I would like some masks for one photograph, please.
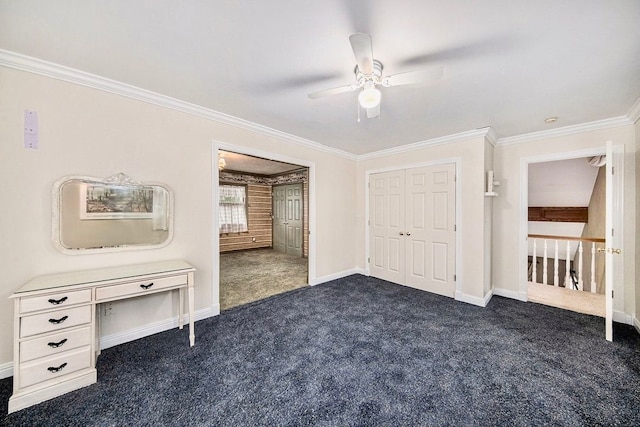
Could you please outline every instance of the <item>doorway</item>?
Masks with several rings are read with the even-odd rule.
[[[606,187],[605,156],[590,156],[544,162],[530,163],[528,171],[528,276],[527,295],[529,301],[605,318],[604,278],[605,262],[603,251],[605,241]]]
[[[313,273],[309,255],[314,247],[309,237],[310,220],[314,217],[309,208],[309,189],[312,167],[278,159],[267,158],[262,152],[259,158],[254,151],[250,154],[232,151],[231,147],[219,145],[215,151],[213,164],[217,169],[214,174],[214,194],[218,202],[214,207],[214,219],[218,232],[214,236],[214,260],[218,267],[214,274],[214,282],[219,296],[220,310],[225,310],[308,285]],[[296,227],[299,233],[290,246],[299,248],[297,254],[277,252],[274,248],[273,229],[274,215],[274,188],[291,186],[300,189],[298,200],[300,211],[296,218],[300,227]],[[221,203],[229,201],[229,197],[221,197],[229,193],[228,187],[243,187],[237,192],[245,197],[230,199],[246,217],[245,226],[228,225],[229,217],[224,211],[229,208]],[[242,221],[243,215],[231,215]]]
[[[529,166],[532,164],[585,157],[606,156],[606,200],[605,247],[601,248],[605,252],[605,336],[610,342],[613,338],[612,327],[612,320],[617,316],[624,318],[624,296],[623,263],[623,257],[612,254],[620,254],[623,243],[624,234],[622,216],[622,195],[624,171],[624,147],[607,142],[602,148],[589,149],[575,152],[557,153],[520,159],[520,230],[519,261],[520,281],[519,290],[521,297],[524,301],[528,300],[529,269],[528,264],[529,243],[528,234]],[[570,269],[572,265],[568,265],[566,269]],[[566,283],[571,279],[565,278]],[[553,249],[555,257],[555,244]],[[615,293],[616,299],[612,299]]]

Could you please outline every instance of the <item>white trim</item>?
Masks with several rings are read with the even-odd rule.
[[[0,367],[0,379],[8,378],[13,376],[13,362],[6,362],[8,363],[1,364]]]
[[[205,119],[236,127],[281,140],[294,143],[317,150],[330,153],[349,160],[356,160],[357,156],[342,150],[326,146],[316,142],[233,116],[181,100],[86,72],[13,52],[0,49],[0,66],[16,69],[68,82],[114,94],[174,110]]]
[[[634,124],[628,116],[621,116],[619,117],[609,118],[585,123],[536,132],[502,138],[498,139],[496,145],[501,146],[523,143],[548,138],[565,136],[615,127]]]
[[[390,148],[357,156],[358,161],[384,157],[396,154],[418,150],[427,147],[464,141],[474,138],[487,137],[491,130],[491,128],[481,128],[483,129],[478,129],[445,136]]]
[[[482,298],[466,294],[459,292],[461,293],[456,292],[455,300],[458,301],[478,306],[482,307],[486,307],[492,295],[490,291],[484,298]]]
[[[619,310],[614,310],[613,313],[613,321],[619,323],[625,324],[633,326],[634,324],[634,316]]]
[[[313,283],[317,283],[316,272],[316,222],[316,195],[315,162],[310,161],[242,146],[231,144],[222,141],[212,140],[212,146],[211,157],[212,179],[212,218],[213,230],[218,230],[218,208],[217,204],[219,183],[218,154],[219,150],[236,152],[237,153],[303,166],[308,168],[309,207],[308,222],[309,220],[308,276],[309,284]],[[219,301],[219,236],[217,232],[214,232],[212,241],[213,249],[212,288],[212,295],[218,295],[218,305]],[[218,284],[218,291],[217,293],[215,287]]]
[[[462,157],[454,157],[399,166],[400,165],[368,170],[365,171],[365,210],[364,233],[365,233],[364,274],[369,276],[370,272],[368,259],[370,258],[370,249],[369,228],[370,214],[369,203],[370,191],[369,184],[371,174],[397,171],[422,167],[426,167],[447,164],[455,164],[455,180],[456,198],[455,218],[456,226],[456,261],[455,265],[456,285],[456,295],[461,294],[463,286],[463,276],[461,264],[463,253],[462,238],[463,234],[462,215]]]
[[[357,268],[346,270],[317,278],[309,283],[311,287],[317,285],[324,283],[335,280],[350,276],[350,275],[359,274],[364,275],[363,269]]]
[[[635,328],[638,333],[640,333],[640,320],[634,315],[630,317],[632,317],[632,324]]]
[[[125,331],[100,337],[100,349],[103,350],[118,345],[169,330],[174,329],[178,327],[178,315],[171,318],[148,324]],[[206,308],[206,309],[197,310],[194,314],[194,320],[199,321],[219,314],[219,309]],[[188,314],[184,314],[185,327],[181,332],[185,334],[185,346],[189,335],[188,326]],[[197,328],[197,324],[194,326]]]
[[[638,98],[629,110],[627,114],[627,116],[632,123],[633,123],[637,122],[640,118],[640,98]]]
[[[512,299],[524,302],[528,301],[526,293],[522,294],[521,292],[510,290],[501,288],[497,288],[493,287],[493,295]]]

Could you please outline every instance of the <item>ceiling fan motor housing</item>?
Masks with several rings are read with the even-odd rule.
[[[381,80],[383,65],[379,60],[372,59],[373,67],[372,73],[368,75],[363,73],[360,69],[358,65],[355,66],[354,73],[358,82],[360,86],[364,86],[367,81],[372,81],[376,85],[381,84]]]

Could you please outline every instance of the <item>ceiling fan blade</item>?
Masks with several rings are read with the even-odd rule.
[[[366,114],[368,119],[379,117],[380,113],[380,104],[377,105],[377,106],[370,108],[366,109]]]
[[[397,74],[385,77],[382,80],[382,85],[386,87],[403,85],[427,83],[431,81],[439,79],[443,74],[443,67],[436,67],[431,69],[415,71]]]
[[[354,33],[349,38],[359,70],[365,74],[371,74],[373,71],[373,56],[371,35],[364,33]]]
[[[315,99],[327,96],[339,94],[341,93],[354,91],[358,87],[353,85],[346,85],[348,86],[343,86],[335,88],[327,89],[315,92],[308,94],[308,98]]]

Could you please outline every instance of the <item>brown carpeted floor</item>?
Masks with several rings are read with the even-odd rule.
[[[220,254],[220,309],[224,310],[308,285],[308,259],[300,257],[283,254],[270,249],[255,249],[257,250],[238,251]]]

